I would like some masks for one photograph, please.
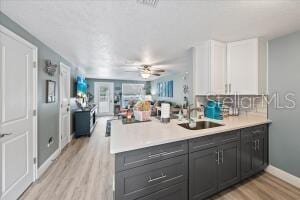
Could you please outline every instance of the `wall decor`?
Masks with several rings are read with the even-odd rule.
[[[56,87],[56,82],[51,80],[47,80],[46,83],[47,88],[46,89],[46,102],[49,103],[54,103],[56,99],[56,95],[55,97],[56,93],[55,91]]]
[[[56,65],[58,64],[52,64],[50,60],[46,60],[45,63],[46,61],[46,66],[45,70],[50,76],[54,76],[54,75],[56,71],[58,66]]]
[[[172,98],[173,96],[173,80],[169,80],[171,81],[165,81],[157,83],[157,85],[158,97],[168,97]]]

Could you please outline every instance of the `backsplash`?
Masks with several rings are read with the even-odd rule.
[[[267,116],[268,111],[267,100],[268,96],[260,95],[225,95],[215,96],[211,95],[213,96],[196,96],[195,99],[196,105],[202,104],[205,105],[209,99],[221,101],[223,104],[229,107],[235,107],[239,108],[239,115],[255,114],[268,117]]]

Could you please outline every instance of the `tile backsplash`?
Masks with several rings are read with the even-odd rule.
[[[229,107],[237,107],[239,110],[240,115],[255,114],[265,116],[267,116],[268,111],[267,100],[268,96],[264,95],[221,95],[219,96],[212,95],[208,96],[197,96],[195,97],[196,105],[197,105],[201,104],[206,105],[207,101],[211,99],[220,101],[225,105]]]

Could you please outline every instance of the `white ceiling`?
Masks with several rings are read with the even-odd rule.
[[[98,0],[90,1],[68,0],[61,1],[49,0],[1,0],[1,11],[7,15],[57,52],[77,66],[85,68],[87,76],[102,78],[131,79],[139,79],[138,74],[123,72],[128,67],[121,67],[133,63],[157,64],[159,68],[164,68],[169,73],[184,71],[186,66],[191,65],[189,53],[190,48],[203,40],[212,39],[223,41],[234,41],[259,36],[263,36],[269,39],[283,35],[300,29],[300,1],[285,0],[245,1],[232,0],[232,1],[160,0],[156,8],[137,4],[136,0]]]

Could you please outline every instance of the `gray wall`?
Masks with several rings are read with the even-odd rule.
[[[289,92],[292,92],[296,94],[295,98],[297,107],[293,109],[280,109],[276,107],[274,102],[268,107],[269,111],[269,117],[272,121],[272,124],[270,128],[270,164],[274,166],[298,177],[300,177],[300,120],[300,107],[298,106],[300,98],[300,32],[295,33],[278,38],[269,41],[269,86],[270,94],[278,93],[280,97],[279,105],[283,106],[286,105],[291,105],[289,101],[284,101],[284,95]]]
[[[173,102],[181,105],[183,102],[184,96],[187,96],[190,103],[194,103],[193,90],[192,86],[193,84],[193,52],[191,48],[186,50],[185,55],[180,58],[176,59],[172,62],[168,63],[173,65],[169,68],[175,67],[180,68],[179,72],[174,72],[166,76],[164,76],[153,81],[151,81],[151,91],[152,95],[154,95],[156,99],[161,100],[163,100]],[[173,98],[167,97],[157,97],[157,83],[161,82],[162,81],[170,81],[168,80],[173,80]],[[184,83],[187,83],[190,89],[189,93],[185,95],[183,91],[183,87]],[[188,80],[184,81],[183,77],[186,75]]]
[[[178,73],[176,74],[168,75],[158,79],[151,81],[151,92],[155,98],[155,99],[159,100],[163,100],[173,102],[177,104],[182,104],[183,102],[184,97],[183,88],[184,81],[183,76],[184,78],[184,73]],[[159,97],[157,96],[158,92],[157,89],[157,85],[159,82],[166,81],[171,81],[169,80],[173,80],[173,97]]]
[[[47,104],[45,101],[46,97],[46,80],[51,80],[56,81],[56,89],[58,95],[59,93],[58,91],[59,75],[58,71],[54,76],[50,76],[44,71],[45,65],[45,60],[50,59],[53,64],[58,64],[62,62],[72,67],[72,72],[71,91],[73,92],[74,79],[76,71],[74,67],[70,63],[48,47],[32,35],[1,12],[0,13],[0,24],[20,36],[34,45],[38,48],[38,166],[41,166],[49,157],[54,152],[58,149],[59,143],[58,139],[59,137],[59,106],[58,104],[59,96],[57,95],[55,103],[51,103]],[[50,136],[54,138],[54,143],[49,147],[47,147]]]

